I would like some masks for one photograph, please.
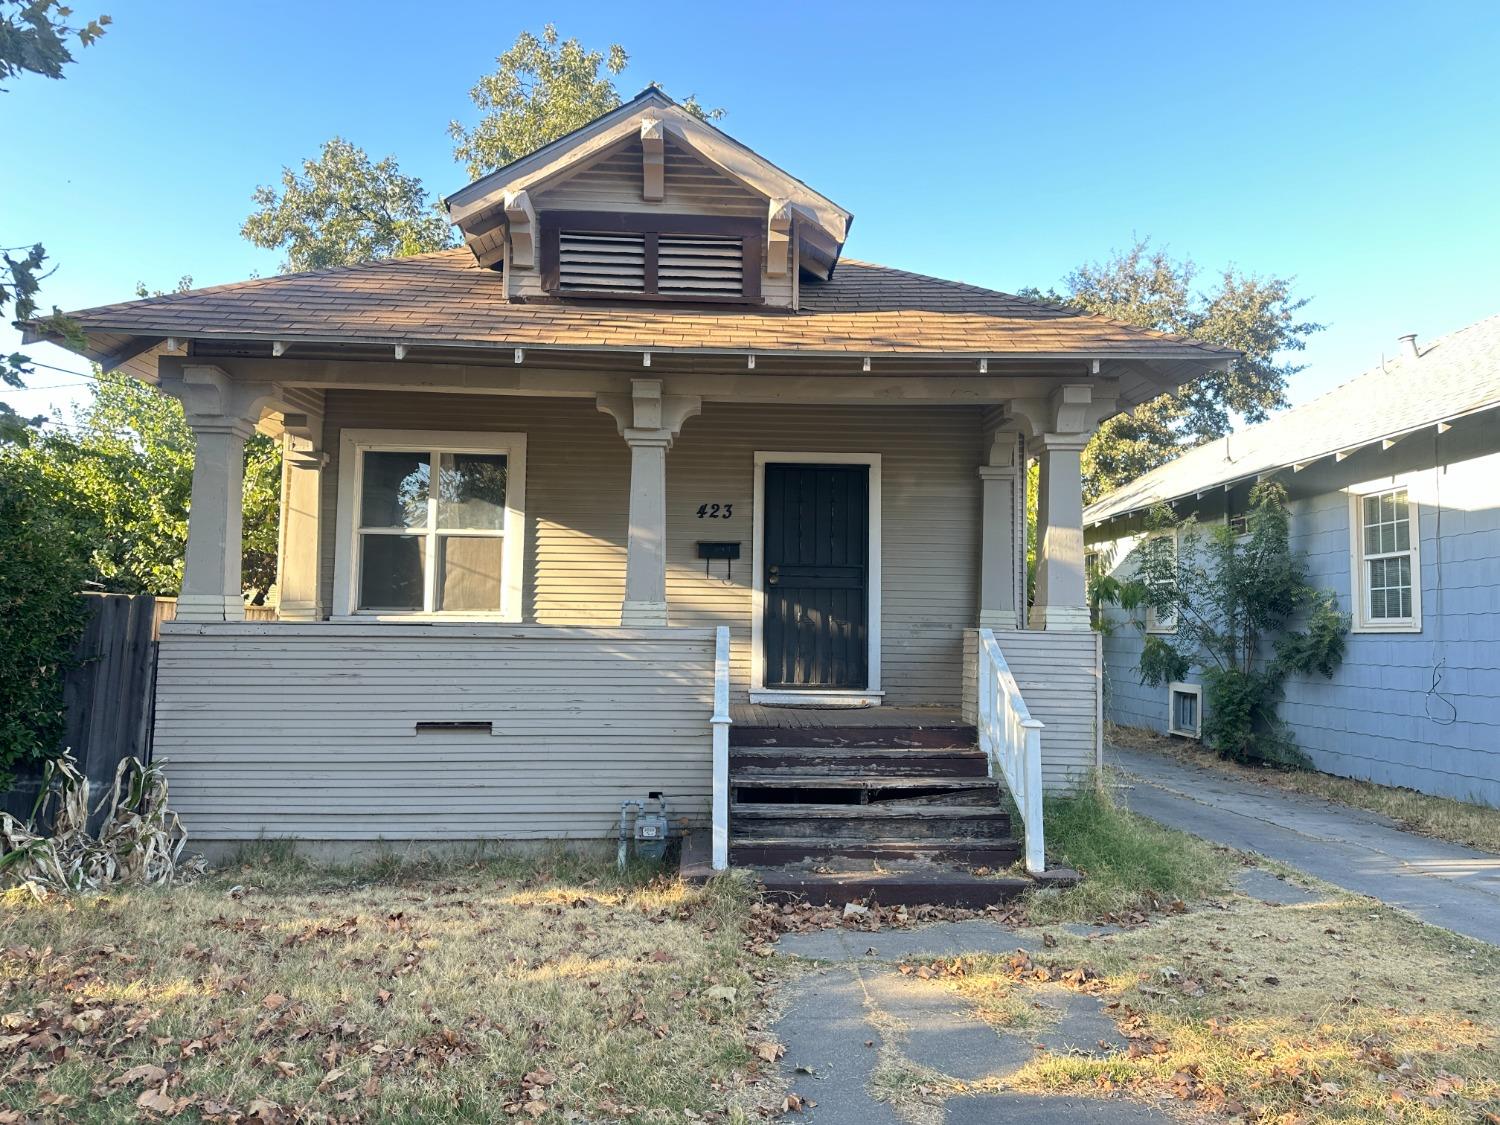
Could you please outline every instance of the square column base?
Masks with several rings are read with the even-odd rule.
[[[1031,610],[1029,626],[1034,630],[1069,631],[1087,631],[1091,630],[1090,610],[1084,606],[1058,606],[1034,605]]]
[[[667,602],[635,601],[626,599],[622,605],[621,627],[665,627],[668,623]]]
[[[183,593],[178,597],[175,620],[182,622],[237,622],[245,619],[243,596],[234,595],[216,595]]]
[[[1017,613],[1013,610],[982,610],[978,617],[978,627],[996,630],[1004,630],[1015,631],[1020,627]]]

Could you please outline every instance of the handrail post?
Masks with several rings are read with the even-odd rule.
[[[726,871],[729,866],[729,727],[732,723],[729,706],[730,656],[730,634],[727,626],[717,626],[715,636],[714,688],[714,709],[712,717],[712,831],[711,863],[714,871]]]
[[[1025,739],[1023,769],[1026,780],[1023,815],[1025,826],[1025,861],[1027,871],[1034,876],[1046,871],[1046,858],[1043,821],[1043,794],[1041,752],[1041,732],[1043,724],[1037,720],[1028,718],[1021,723]]]

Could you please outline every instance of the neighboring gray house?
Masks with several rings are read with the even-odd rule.
[[[1423,345],[1405,335],[1396,356],[1320,398],[1189,453],[1116,491],[1084,513],[1090,564],[1125,577],[1133,571],[1132,555],[1153,506],[1169,501],[1180,516],[1195,512],[1202,523],[1241,519],[1256,479],[1275,476],[1291,495],[1293,548],[1306,553],[1313,582],[1334,591],[1353,621],[1344,661],[1333,677],[1293,677],[1280,712],[1319,770],[1500,807],[1500,315]],[[1122,725],[1191,735],[1200,721],[1196,683],[1154,689],[1140,685],[1141,627],[1170,631],[1173,623],[1108,611],[1115,627],[1104,640],[1107,718]]]

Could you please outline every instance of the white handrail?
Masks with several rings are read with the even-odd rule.
[[[1032,718],[991,629],[979,629],[977,724],[980,746],[990,764],[991,777],[998,764],[1022,818],[1025,836],[1025,863],[1027,871],[1035,875],[1047,870],[1043,824],[1043,799],[1041,757],[1041,732],[1045,724]]]
[[[730,673],[730,635],[728,627],[719,625],[716,629],[714,684],[714,711],[711,719],[712,729],[712,868],[716,871],[728,870],[729,862],[729,728],[732,722],[729,705]]]

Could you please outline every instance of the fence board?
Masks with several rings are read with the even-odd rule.
[[[131,755],[149,761],[156,658],[156,600],[149,595],[82,594],[89,608],[85,626],[74,652],[77,662],[64,673],[65,728],[59,750],[70,749],[91,786],[91,801],[96,802],[109,790],[120,760]],[[40,772],[18,775],[8,791],[0,795],[0,809],[22,818],[29,817],[40,787]],[[92,817],[91,828],[97,828],[102,815]]]

